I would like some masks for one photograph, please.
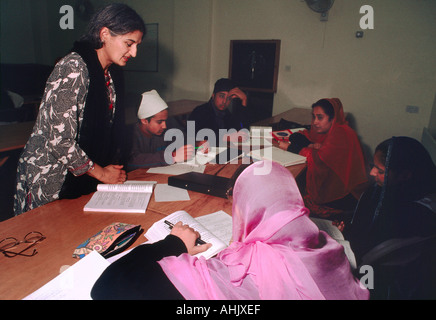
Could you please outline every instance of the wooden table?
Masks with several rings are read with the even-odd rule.
[[[113,222],[121,222],[141,225],[143,230],[148,230],[153,223],[178,210],[184,210],[196,217],[221,210],[231,214],[232,204],[230,200],[206,195],[189,191],[191,201],[167,202],[156,202],[152,196],[145,214],[99,213],[83,213],[83,206],[88,202],[92,195],[87,195],[71,200],[58,200],[0,223],[0,239],[7,237],[14,237],[20,240],[29,232],[38,231],[47,237],[36,246],[38,253],[32,257],[17,256],[9,259],[0,253],[0,300],[21,299],[38,289],[58,275],[62,267],[72,265],[79,260],[72,257],[75,247]],[[128,180],[139,180],[156,181],[160,183],[167,183],[168,176],[159,174],[148,174],[146,169],[140,169],[129,173]],[[228,164],[219,172],[218,176],[231,177],[239,165],[235,164]],[[213,174],[223,167],[215,164],[208,164],[204,173]],[[296,165],[288,168],[295,177],[304,169],[306,165]],[[138,245],[146,241],[145,237],[141,234],[132,246]]]

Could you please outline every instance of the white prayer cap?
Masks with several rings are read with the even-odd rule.
[[[137,115],[139,119],[145,119],[151,117],[160,112],[168,108],[168,107],[164,100],[159,95],[156,90],[151,90],[142,94],[142,100],[140,105],[138,111]]]

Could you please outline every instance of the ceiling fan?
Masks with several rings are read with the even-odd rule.
[[[305,1],[309,8],[315,12],[322,14],[320,20],[323,21],[327,21],[328,19],[328,13],[334,3],[334,0],[305,0]]]

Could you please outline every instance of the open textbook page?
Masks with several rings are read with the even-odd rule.
[[[268,160],[277,162],[283,166],[289,166],[306,163],[306,157],[290,152],[286,151],[274,146],[270,147],[267,147],[263,149],[257,149],[251,151],[250,155],[254,161],[259,160]]]
[[[99,184],[96,191],[88,203],[84,207],[84,212],[112,212],[135,213],[145,213],[153,191],[153,188],[156,183],[155,181],[143,181],[141,182],[132,182],[121,184]]]
[[[206,251],[197,255],[205,257],[207,259],[214,256],[229,245],[232,231],[232,217],[223,211],[219,211],[215,213],[209,214],[195,219],[185,211],[176,211],[170,215],[154,223],[150,229],[145,233],[145,237],[151,242],[156,242],[165,238],[171,231],[170,227],[164,222],[166,220],[174,224],[180,221],[184,224],[188,225],[199,233],[202,240],[207,243],[211,243],[213,246]]]

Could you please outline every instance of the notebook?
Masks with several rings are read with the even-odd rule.
[[[285,167],[288,166],[306,163],[306,157],[293,153],[286,151],[276,147],[272,146],[267,148],[254,150],[250,152],[250,155],[254,162],[255,161],[270,160],[278,163]]]

